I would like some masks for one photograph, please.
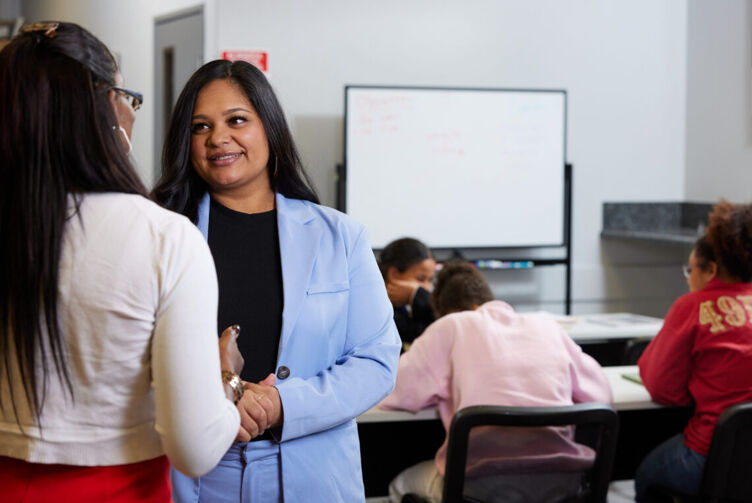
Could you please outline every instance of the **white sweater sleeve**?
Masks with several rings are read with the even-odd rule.
[[[185,219],[170,224],[163,234],[160,253],[155,259],[160,274],[159,295],[160,303],[157,309],[152,344],[152,374],[156,414],[156,430],[160,436],[163,448],[173,467],[191,477],[201,476],[213,468],[230,446],[238,432],[240,419],[237,409],[224,393],[221,378],[216,322],[218,293],[216,273],[208,246],[198,230]]]

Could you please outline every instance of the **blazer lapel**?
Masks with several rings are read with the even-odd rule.
[[[276,197],[279,238],[283,283],[284,304],[283,308],[282,329],[279,351],[280,356],[292,332],[304,301],[318,250],[322,232],[321,228],[316,224],[314,212],[302,201],[286,198],[278,193]]]
[[[208,241],[208,229],[209,221],[210,201],[210,197],[209,192],[206,192],[199,203],[198,210],[198,216],[196,225],[207,241]]]

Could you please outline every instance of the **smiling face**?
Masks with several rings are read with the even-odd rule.
[[[191,162],[198,175],[208,184],[210,193],[216,196],[246,197],[272,193],[267,166],[269,158],[269,147],[264,127],[259,116],[240,86],[227,78],[210,82],[199,92],[194,107],[191,126]]]

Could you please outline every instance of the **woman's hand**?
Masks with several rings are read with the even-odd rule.
[[[245,429],[242,425],[239,428],[238,434],[235,439],[235,442],[248,442],[250,441],[252,437],[251,436]]]
[[[282,407],[278,391],[274,384],[276,384],[276,376],[270,373],[265,379],[257,384],[244,382],[245,394],[250,394],[255,396],[259,404],[262,404],[267,413],[268,428],[281,426],[283,418]]]
[[[270,374],[264,380],[257,384],[244,382],[245,392],[237,406],[241,417],[241,429],[252,438],[262,434],[266,429],[282,425],[282,412],[281,403],[277,389],[273,386],[276,382],[275,374]],[[238,441],[243,441],[238,434]]]
[[[386,281],[386,289],[389,298],[394,307],[401,307],[408,304],[412,301],[414,293],[420,285],[418,282],[392,279]]]
[[[232,325],[224,330],[219,340],[220,362],[222,370],[229,371],[239,375],[244,367],[244,360],[237,346],[237,338],[240,332],[240,325]]]

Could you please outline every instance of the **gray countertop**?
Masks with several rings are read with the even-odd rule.
[[[707,222],[707,217],[712,208],[712,203],[678,202],[643,202],[639,203],[619,202],[603,203],[603,228],[601,234],[602,238],[637,240],[667,243],[692,244],[701,235]]]

